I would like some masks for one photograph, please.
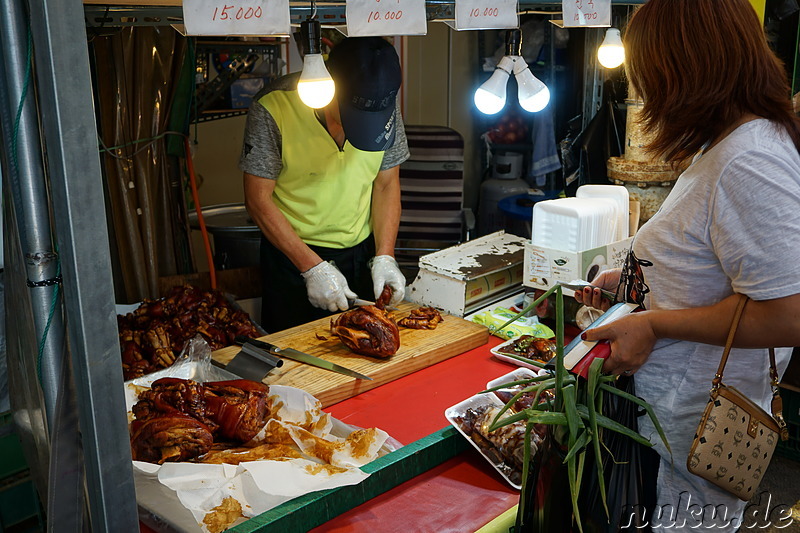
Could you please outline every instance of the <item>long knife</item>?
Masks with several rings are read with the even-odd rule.
[[[327,370],[335,372],[362,380],[372,380],[372,378],[329,361],[289,348],[280,348],[270,343],[239,335],[235,337],[234,342],[240,345],[249,344],[265,350],[276,356],[286,358]]]

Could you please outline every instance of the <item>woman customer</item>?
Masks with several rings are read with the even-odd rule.
[[[685,463],[733,317],[739,293],[749,297],[725,372],[725,383],[734,386],[769,412],[768,347],[800,346],[800,123],[791,108],[790,91],[783,66],[768,46],[759,19],[747,0],[650,0],[635,13],[626,28],[626,70],[633,90],[645,100],[641,116],[646,130],[653,134],[650,151],[670,162],[691,161],[658,212],[637,232],[618,294],[644,299],[646,309],[585,333],[586,340],[610,339],[611,354],[603,370],[615,374],[636,374],[637,392],[654,407],[672,448],[672,457],[663,447],[647,417],[641,418],[641,432],[652,439],[661,458],[657,482],[658,506],[651,522],[654,531],[696,531],[695,527],[710,527],[716,532],[737,530],[746,503],[687,471]],[[607,271],[592,283],[614,291],[620,284],[620,271]],[[587,289],[575,298],[594,307],[605,307],[598,289]],[[784,372],[792,349],[776,349],[779,373]],[[771,503],[787,503],[776,493]]]

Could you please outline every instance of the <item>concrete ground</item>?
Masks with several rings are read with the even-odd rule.
[[[770,509],[772,513],[769,520],[751,520],[749,524],[747,520],[748,512],[739,533],[749,532],[778,533],[800,533],[800,462],[775,454],[759,488],[762,495],[766,492],[771,496]],[[791,506],[792,520],[781,520],[783,510],[775,509],[780,505]],[[760,509],[765,509],[767,505],[764,500],[758,501],[758,496],[749,503]],[[767,525],[768,521],[773,523]]]

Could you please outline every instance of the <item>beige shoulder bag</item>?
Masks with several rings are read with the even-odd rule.
[[[745,501],[753,496],[769,464],[779,437],[783,440],[788,439],[788,431],[782,415],[782,403],[779,393],[774,349],[770,348],[770,374],[773,396],[771,406],[772,416],[736,389],[722,384],[723,372],[743,310],[748,298],[742,294],[738,303],[717,373],[712,381],[709,399],[696,432],[687,460],[688,470]]]

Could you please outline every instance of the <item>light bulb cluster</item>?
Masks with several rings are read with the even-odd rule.
[[[303,69],[297,87],[299,97],[304,104],[312,108],[321,108],[327,106],[332,100],[335,94],[335,84],[325,65],[321,52],[321,27],[319,21],[315,19],[310,19],[301,23],[301,32],[306,48],[306,52],[303,59]]]
[[[521,34],[519,30],[511,30],[507,39],[507,53],[497,65],[491,77],[478,88],[474,95],[474,103],[480,112],[490,115],[500,112],[506,105],[506,88],[509,77],[513,74],[516,80],[518,88],[518,100],[521,107],[525,110],[531,112],[538,112],[546,107],[550,99],[550,92],[544,83],[533,75],[521,53]]]
[[[621,38],[619,29],[611,27],[607,30],[605,37],[598,50],[598,60],[603,67],[610,69],[616,68],[624,62],[625,58],[625,50]]]

